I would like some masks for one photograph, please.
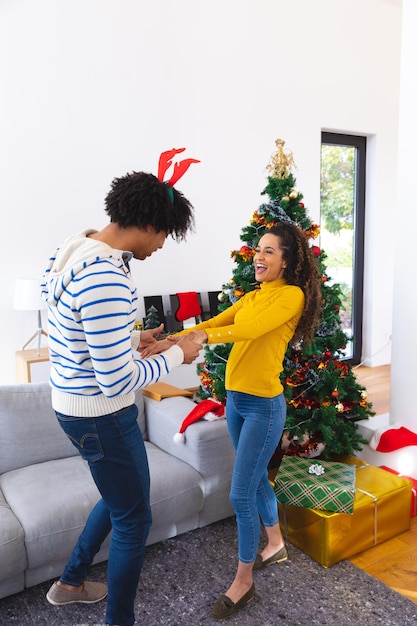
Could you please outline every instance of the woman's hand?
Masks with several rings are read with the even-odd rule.
[[[194,330],[196,331],[192,331],[193,335],[193,341],[197,342],[198,343],[203,344],[207,342],[207,334],[205,330]]]
[[[167,350],[173,345],[182,341],[186,337],[192,337],[192,342],[199,345],[199,349],[201,349],[203,343],[207,342],[207,333],[203,330],[198,331],[191,331],[184,335],[171,335],[162,340],[156,341],[140,349],[141,357],[146,358],[155,354],[158,354]]]

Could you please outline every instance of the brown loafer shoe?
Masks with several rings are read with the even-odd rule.
[[[219,596],[212,609],[211,613],[211,617],[218,620],[229,618],[254,599],[255,595],[255,587],[252,583],[252,587],[235,603],[227,596],[223,594]]]
[[[273,555],[267,559],[263,560],[259,553],[256,558],[254,563],[253,570],[259,570],[265,567],[274,563],[278,563],[288,560],[288,555],[287,550],[285,544],[282,548]]]
[[[55,583],[53,584],[46,595],[46,597],[49,603],[55,606],[59,606],[74,603],[84,603],[88,604],[98,602],[104,599],[107,595],[107,586],[103,583],[85,581],[83,590],[81,592],[69,591],[59,586]]]

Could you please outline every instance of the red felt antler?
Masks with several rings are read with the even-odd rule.
[[[172,164],[172,158],[186,149],[184,148],[177,149],[173,148],[174,149],[162,152],[159,159],[158,172],[158,179],[163,181],[166,172]],[[173,187],[176,182],[185,174],[191,164],[200,162],[199,160],[193,159],[186,159],[176,164],[175,162],[173,174],[169,181],[165,181],[169,187]]]
[[[158,171],[158,180],[163,181],[166,172],[172,164],[172,158],[177,154],[182,152],[186,149],[184,148],[177,149],[173,148],[172,150],[169,150],[162,153],[159,158]]]
[[[186,159],[176,164],[175,162],[173,175],[167,184],[172,188],[176,182],[185,174],[189,167],[193,163],[199,163],[200,161],[195,159]]]

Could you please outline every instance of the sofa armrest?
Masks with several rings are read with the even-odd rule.
[[[184,397],[167,398],[159,401],[144,397],[147,424],[148,440],[169,454],[189,464],[204,477],[215,474],[220,475],[231,476],[234,460],[234,450],[230,440],[225,419],[220,419],[212,421],[200,420],[190,425],[185,432],[185,443],[175,443],[172,438],[179,430],[184,419],[196,405],[192,400]]]

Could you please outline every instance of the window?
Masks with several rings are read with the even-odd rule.
[[[331,281],[340,285],[343,295],[343,308],[340,313],[343,329],[352,339],[346,347],[345,358],[353,364],[360,364],[362,349],[363,290],[365,196],[366,141],[365,137],[323,132],[321,148],[321,224],[320,245],[327,256],[326,263],[327,273]]]

